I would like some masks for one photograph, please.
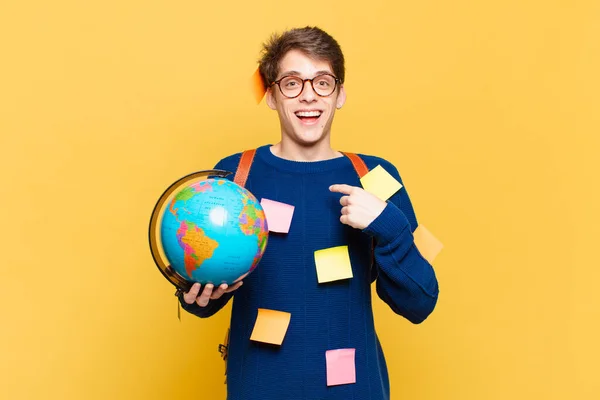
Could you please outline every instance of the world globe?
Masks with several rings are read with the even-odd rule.
[[[220,176],[230,174],[225,171],[211,170],[190,174],[171,185],[160,198],[153,211],[150,226],[150,246],[154,260],[165,277],[180,290],[189,290],[194,281],[202,284],[211,283],[217,286],[223,283],[230,285],[244,278],[255,269],[265,251],[268,239],[268,228],[264,211],[254,195],[244,188]]]

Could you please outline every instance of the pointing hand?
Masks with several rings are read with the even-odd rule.
[[[340,204],[342,205],[340,221],[344,224],[351,226],[357,229],[364,229],[371,224],[371,222],[377,218],[385,208],[387,203],[370,193],[361,188],[343,184],[336,184],[329,187],[331,192],[336,192],[344,194],[340,199]]]

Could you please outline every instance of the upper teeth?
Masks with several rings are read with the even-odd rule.
[[[306,117],[316,117],[320,116],[321,112],[319,111],[301,111],[296,113],[297,116]]]

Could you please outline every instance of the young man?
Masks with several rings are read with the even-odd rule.
[[[228,362],[228,400],[271,400],[364,399],[378,400],[389,399],[389,382],[384,356],[375,331],[371,299],[371,283],[375,280],[377,294],[398,314],[416,324],[422,322],[434,309],[438,294],[438,285],[433,268],[421,255],[415,245],[412,233],[417,227],[417,221],[405,187],[398,191],[386,202],[361,188],[358,175],[350,159],[330,146],[331,127],[336,110],[343,106],[346,98],[344,87],[344,58],[338,43],[325,32],[317,28],[307,27],[288,31],[271,39],[265,46],[259,69],[265,85],[267,106],[277,111],[281,129],[281,141],[274,145],[266,145],[258,148],[245,186],[259,199],[266,198],[295,206],[289,234],[271,234],[268,246],[258,268],[243,281],[230,287],[206,285],[201,292],[199,283],[181,297],[182,308],[200,317],[208,317],[219,311],[233,296]],[[290,312],[291,319],[282,346],[265,345],[250,340],[259,308]],[[324,283],[318,283],[314,251],[348,245],[353,278]],[[334,349],[355,349],[355,383],[328,386],[326,352]],[[401,178],[393,165],[379,157],[360,155],[370,170],[380,165],[401,183]],[[235,172],[242,154],[235,154],[220,161],[215,168]],[[375,265],[371,267],[373,238]]]

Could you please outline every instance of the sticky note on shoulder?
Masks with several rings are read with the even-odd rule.
[[[251,336],[249,340],[278,345],[281,345],[286,334],[291,318],[291,313],[274,310],[259,308],[257,317]]]
[[[295,207],[291,205],[267,199],[263,198],[260,203],[265,213],[269,231],[279,233],[288,233],[290,228],[291,223]]]
[[[322,283],[351,278],[353,277],[349,254],[348,250],[348,246],[339,246],[335,247],[319,250],[314,253],[318,282]]]
[[[355,358],[355,349],[337,349],[335,350],[330,350],[326,351],[327,381],[327,386],[330,386],[356,383]]]
[[[379,165],[371,170],[360,179],[363,189],[373,194],[385,202],[395,193],[402,188],[402,185],[380,165]]]
[[[413,232],[414,242],[417,248],[423,257],[430,263],[434,262],[433,261],[443,248],[443,244],[428,230],[422,225],[419,225],[415,231]]]

